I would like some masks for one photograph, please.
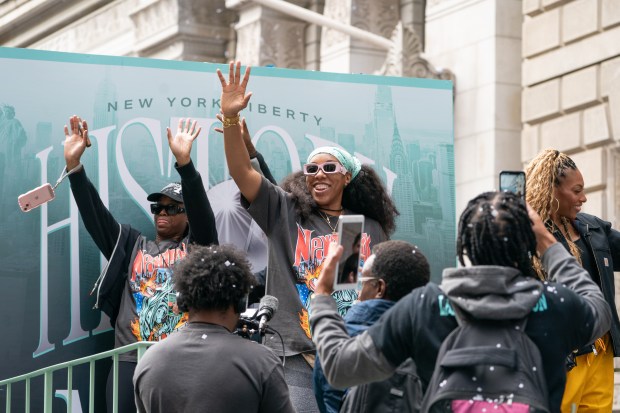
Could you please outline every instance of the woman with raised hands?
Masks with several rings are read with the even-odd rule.
[[[330,241],[335,240],[339,218],[346,214],[361,214],[365,216],[365,225],[361,240],[360,254],[362,261],[369,255],[371,246],[385,240],[393,232],[398,211],[378,176],[371,167],[361,164],[357,158],[339,147],[320,147],[311,152],[302,171],[292,173],[278,188],[253,169],[243,140],[240,113],[247,105],[251,96],[246,90],[250,75],[249,66],[241,78],[241,64],[230,62],[228,81],[220,70],[216,71],[222,86],[221,105],[225,152],[229,171],[243,195],[242,202],[269,239],[269,254],[266,293],[277,297],[279,301],[278,311],[270,324],[283,336],[286,376],[293,403],[298,411],[316,411],[316,404],[308,394],[312,392],[312,365],[314,352],[308,321],[308,306],[323,260],[327,255]],[[343,315],[357,297],[354,290],[335,291],[334,296]],[[266,343],[280,355],[283,348],[277,339]]]

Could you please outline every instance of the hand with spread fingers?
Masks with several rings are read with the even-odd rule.
[[[333,291],[334,280],[336,277],[336,266],[343,252],[343,247],[335,242],[330,242],[329,249],[326,259],[322,262],[322,267],[315,290],[315,294],[324,295],[330,295]]]
[[[241,75],[241,64],[238,60],[235,65],[234,61],[229,63],[229,74],[227,82],[221,71],[217,68],[217,74],[220,80],[222,87],[221,102],[221,111],[225,118],[234,118],[238,116],[239,112],[246,107],[251,97],[252,93],[246,94],[246,89],[249,79],[251,68],[247,66],[242,80]],[[226,127],[226,122],[223,126]]]
[[[67,170],[71,170],[80,164],[80,160],[86,148],[92,146],[88,134],[88,127],[87,122],[76,115],[73,115],[69,120],[69,128],[66,124],[64,127],[65,138],[64,147],[64,154],[67,167]]]
[[[169,145],[179,167],[186,165],[190,162],[190,157],[192,145],[194,141],[198,136],[202,128],[197,127],[197,121],[189,118],[185,119],[181,118],[178,123],[178,127],[176,135],[173,138],[171,128],[167,128],[167,136]]]

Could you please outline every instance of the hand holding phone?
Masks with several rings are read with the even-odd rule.
[[[41,205],[46,202],[53,200],[55,196],[54,191],[52,187],[49,183],[47,183],[19,196],[18,201],[20,207],[23,212],[27,212]]]

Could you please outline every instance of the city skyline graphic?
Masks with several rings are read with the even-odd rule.
[[[54,185],[64,167],[63,128],[72,114],[88,120],[92,144],[82,156],[82,164],[105,204],[119,222],[128,223],[152,239],[155,233],[146,195],[179,178],[166,140],[166,126],[175,131],[179,118],[197,118],[203,129],[193,148],[192,158],[211,197],[218,197],[218,209],[239,207],[235,197],[221,201],[229,176],[225,160],[222,135],[215,131],[221,87],[214,71],[223,65],[98,56],[0,48],[0,75],[9,80],[0,96],[0,207],[3,219],[0,229],[0,245],[5,257],[0,273],[0,298],[7,308],[16,308],[17,319],[9,326],[0,349],[8,358],[1,379],[109,349],[114,344],[109,320],[94,309],[93,285],[106,262],[83,226],[66,179],[55,189],[55,200],[24,214],[18,207],[17,196],[48,182]],[[452,84],[444,81],[335,74],[271,68],[253,68],[249,88],[254,93],[248,108],[243,112],[256,145],[278,181],[300,168],[314,147],[337,144],[374,167],[393,197],[400,212],[392,239],[404,239],[417,245],[429,259],[434,280],[439,280],[442,268],[455,266],[454,156],[452,112]],[[265,240],[253,232],[252,244]],[[255,225],[239,227],[256,231]]]

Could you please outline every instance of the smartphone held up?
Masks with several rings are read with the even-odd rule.
[[[499,190],[502,192],[508,191],[514,193],[520,197],[525,201],[526,181],[525,173],[522,171],[501,171],[499,175]]]
[[[336,272],[336,276],[334,280],[334,290],[353,289],[357,288],[358,277],[360,270],[360,243],[364,228],[364,215],[345,215],[340,217],[338,224],[338,243],[343,246],[343,253],[337,264]]]

